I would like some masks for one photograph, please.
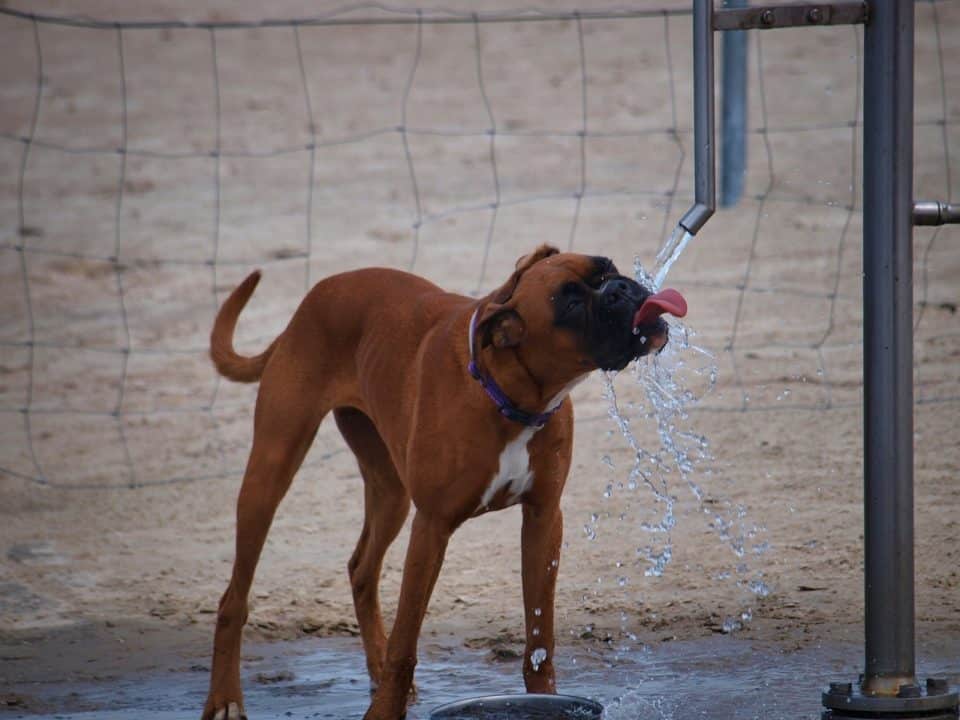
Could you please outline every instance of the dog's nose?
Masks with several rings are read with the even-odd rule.
[[[625,278],[619,277],[617,278],[612,278],[603,283],[599,291],[604,303],[608,306],[616,306],[627,303],[632,305],[636,304],[638,297],[634,283]]]

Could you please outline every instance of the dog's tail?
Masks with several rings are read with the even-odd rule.
[[[241,356],[233,349],[233,335],[239,315],[253,293],[262,274],[257,270],[250,274],[231,294],[218,311],[210,337],[210,356],[219,373],[230,380],[250,383],[259,380],[266,364],[276,347],[279,337],[274,340],[263,353],[252,357]]]

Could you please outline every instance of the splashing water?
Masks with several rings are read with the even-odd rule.
[[[673,720],[675,716],[671,705],[665,697],[647,697],[636,691],[630,691],[617,698],[605,707],[602,720],[634,720],[640,717],[658,718],[660,720]]]
[[[714,355],[694,342],[696,333],[679,321],[670,320],[670,341],[660,354],[646,357],[635,362],[630,371],[643,399],[622,403],[613,384],[617,373],[605,373],[603,395],[609,405],[608,414],[627,443],[632,455],[632,463],[624,481],[605,484],[604,499],[611,498],[616,490],[633,492],[644,491],[652,498],[652,518],[638,523],[649,539],[636,548],[636,558],[646,577],[662,577],[674,556],[672,533],[677,521],[678,490],[685,487],[708,527],[735,558],[733,572],[722,572],[714,578],[733,581],[752,598],[765,598],[772,590],[762,579],[762,571],[751,572],[744,560],[748,547],[754,557],[766,554],[770,544],[756,539],[766,528],[748,525],[745,507],[718,498],[707,492],[695,479],[695,475],[710,476],[712,471],[701,467],[714,461],[707,438],[689,426],[691,408],[713,391],[717,381],[718,368]],[[678,225],[658,254],[652,275],[637,259],[634,266],[636,281],[655,291],[659,290],[671,268],[693,237]],[[749,605],[745,610],[725,619],[722,626],[723,632],[734,632],[752,620],[753,612]],[[643,447],[637,437],[636,424],[648,422],[655,424],[658,443],[652,447]],[[584,529],[588,539],[595,539],[598,515],[594,513]],[[617,473],[617,465],[606,454],[602,461],[610,472]],[[625,575],[619,574],[618,585],[625,586]]]
[[[707,393],[716,380],[716,368],[713,357],[709,352],[691,343],[691,331],[678,323],[671,327],[671,339],[663,353],[633,367],[633,378],[642,389],[645,399],[640,408],[642,418],[654,420],[660,445],[653,451],[642,447],[633,430],[631,418],[620,405],[614,385],[615,372],[604,375],[604,396],[610,405],[608,413],[629,445],[634,457],[625,486],[629,490],[643,488],[652,495],[656,510],[654,520],[640,522],[640,528],[653,537],[650,544],[636,548],[637,556],[646,561],[645,576],[660,577],[673,557],[671,533],[676,523],[675,509],[677,498],[671,490],[670,481],[675,477],[683,481],[702,507],[705,494],[691,476],[697,464],[711,459],[708,441],[704,436],[680,428],[688,416],[687,408],[703,397],[686,387],[679,371],[687,365],[697,375],[706,375],[708,379]]]

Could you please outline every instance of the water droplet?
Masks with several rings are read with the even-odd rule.
[[[722,624],[722,632],[726,634],[730,634],[741,628],[740,622],[734,618],[730,617],[725,618]]]
[[[543,648],[537,648],[532,651],[530,658],[533,671],[538,673],[541,666],[547,659],[547,651]]]

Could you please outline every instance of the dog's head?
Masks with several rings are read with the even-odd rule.
[[[594,369],[621,370],[632,360],[663,348],[668,341],[668,325],[658,316],[666,311],[682,316],[686,310],[682,297],[675,290],[655,294],[632,279],[621,274],[609,258],[560,252],[552,247],[544,245],[517,262],[516,269],[507,282],[488,297],[478,323],[478,338],[482,346],[492,345],[499,348],[517,347],[529,364],[539,370],[553,369],[550,375],[574,377]]]

